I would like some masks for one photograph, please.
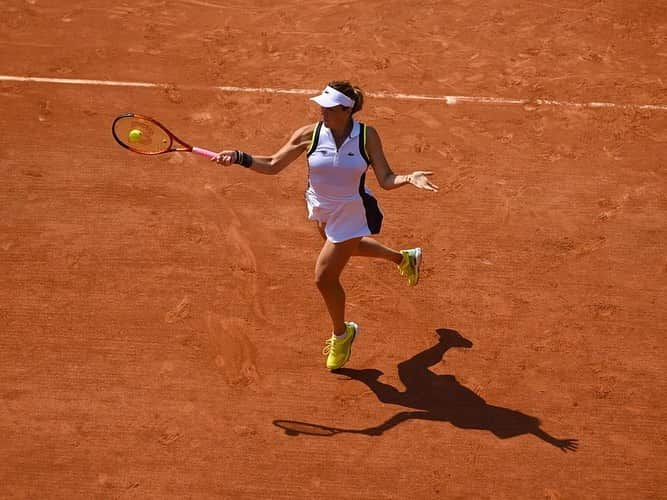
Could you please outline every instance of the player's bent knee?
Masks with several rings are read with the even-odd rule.
[[[321,272],[316,272],[315,279],[315,283],[319,290],[325,290],[333,288],[339,286],[339,282],[338,275],[328,272],[325,271]]]

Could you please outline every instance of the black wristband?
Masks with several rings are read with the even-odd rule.
[[[234,163],[239,164],[245,168],[249,168],[252,166],[253,160],[252,156],[249,154],[235,149],[235,159]]]

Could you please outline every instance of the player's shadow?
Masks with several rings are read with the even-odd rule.
[[[564,451],[576,451],[579,442],[574,439],[557,439],[541,429],[539,419],[514,410],[488,404],[484,399],[470,389],[460,384],[453,375],[438,375],[428,369],[442,360],[444,354],[451,348],[470,348],[473,344],[457,332],[449,329],[437,329],[439,343],[398,364],[399,378],[406,388],[403,392],[390,385],[379,381],[382,371],[374,369],[356,369],[342,368],[335,372],[366,384],[383,403],[398,405],[416,411],[401,411],[380,425],[364,429],[353,430],[329,428],[332,432],[328,434],[347,432],[377,436],[408,420],[414,419],[446,422],[463,429],[473,429],[489,431],[499,438],[504,439],[526,434],[531,434]]]

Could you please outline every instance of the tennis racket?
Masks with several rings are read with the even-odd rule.
[[[150,117],[132,113],[126,113],[115,118],[112,125],[112,133],[115,140],[123,147],[133,152],[146,155],[158,155],[171,152],[191,152],[211,158],[217,157],[218,153],[205,149],[192,146],[176,136],[168,129],[158,121]]]

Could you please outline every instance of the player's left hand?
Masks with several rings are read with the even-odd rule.
[[[422,189],[437,192],[439,189],[439,187],[431,182],[428,178],[429,176],[433,175],[433,172],[427,171],[414,171],[410,176],[410,183],[416,187]]]

